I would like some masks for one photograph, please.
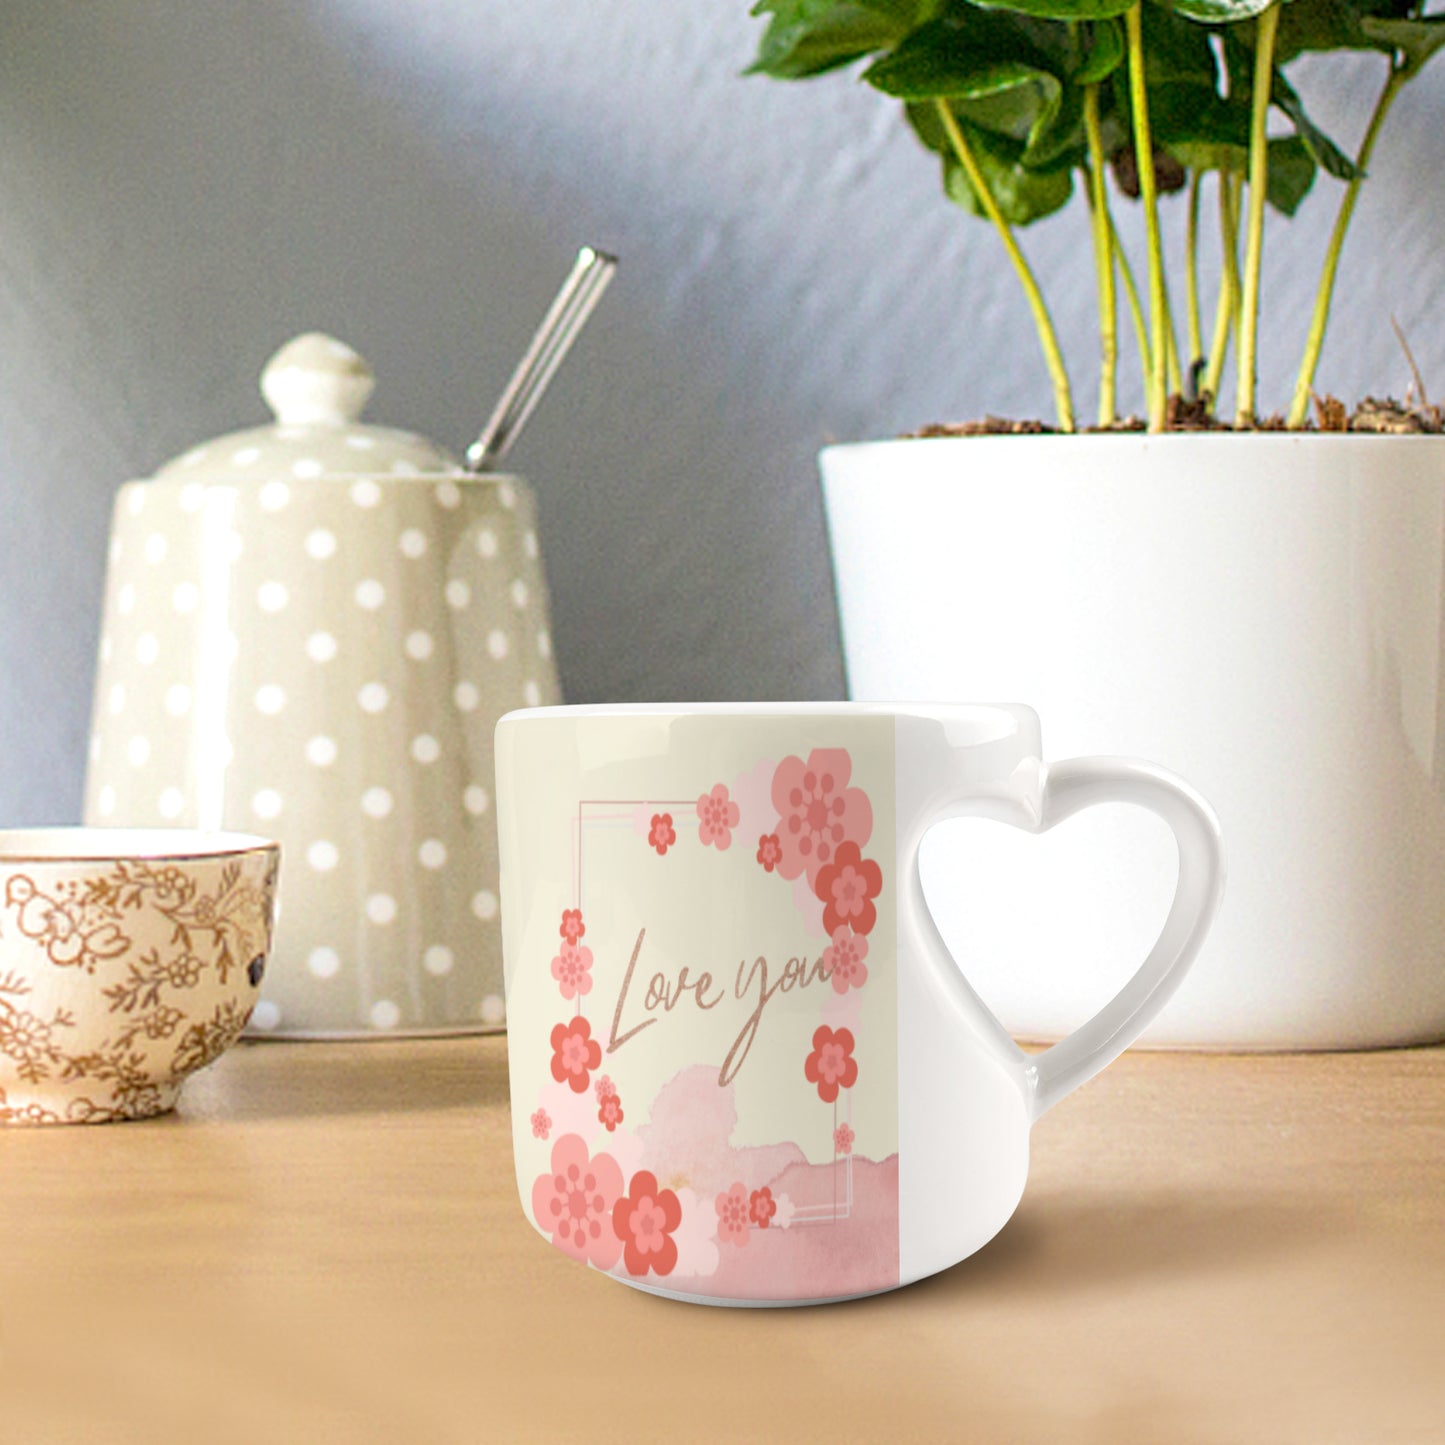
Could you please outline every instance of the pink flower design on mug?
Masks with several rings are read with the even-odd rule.
[[[819,870],[814,885],[816,895],[824,904],[823,926],[830,936],[846,925],[856,934],[869,934],[876,922],[875,899],[882,891],[882,870],[875,861],[862,858],[857,844],[850,841],[841,844],[834,853],[833,861]]]
[[[735,1182],[728,1190],[717,1195],[714,1203],[718,1218],[718,1238],[721,1243],[731,1243],[741,1247],[747,1245],[750,1222],[748,1192],[743,1182]]]
[[[834,1131],[833,1138],[835,1153],[839,1155],[850,1155],[856,1136],[850,1125],[846,1122],[839,1125]]]
[[[824,1102],[836,1102],[840,1089],[853,1087],[858,1075],[858,1063],[852,1056],[856,1041],[851,1031],[844,1028],[835,1031],[826,1026],[820,1026],[813,1035],[813,1050],[805,1061],[805,1077],[816,1085],[819,1096]]]
[[[560,935],[567,943],[575,946],[586,932],[581,909],[565,909],[562,914],[560,929]]]
[[[593,962],[592,952],[586,945],[563,943],[558,955],[553,958],[551,965],[552,976],[559,981],[561,994],[565,1000],[587,994],[592,988],[591,970]]]
[[[764,1186],[750,1194],[748,1208],[749,1219],[760,1228],[767,1229],[773,1217],[777,1212],[777,1206],[769,1186]]]
[[[612,1213],[623,1191],[623,1178],[618,1164],[605,1152],[590,1157],[585,1141],[575,1133],[561,1136],[553,1146],[550,1172],[540,1175],[532,1185],[532,1210],[539,1227],[551,1234],[552,1243],[576,1259],[589,1261],[599,1269],[614,1267],[623,1250],[623,1242],[614,1231]]]
[[[534,1138],[544,1140],[548,1139],[552,1125],[552,1121],[545,1108],[540,1108],[529,1117]]]
[[[598,1119],[605,1127],[609,1133],[614,1132],[624,1118],[624,1113],[619,1096],[614,1091],[603,1094],[599,1093],[599,1102]]]
[[[777,867],[782,857],[782,850],[778,835],[774,833],[760,836],[756,858],[758,862],[766,872],[772,873]]]
[[[851,759],[846,749],[813,749],[806,763],[792,755],[777,766],[772,783],[772,803],[781,815],[777,833],[782,855],[777,865],[780,875],[791,880],[804,873],[813,886],[819,869],[832,859],[837,848],[847,840],[863,846],[872,834],[872,809],[865,791],[847,785],[851,776]]]
[[[649,844],[655,849],[659,856],[663,856],[676,841],[676,834],[671,813],[660,813],[652,816],[648,837]]]
[[[732,840],[732,828],[737,825],[740,817],[740,806],[730,799],[727,786],[719,782],[707,793],[700,796],[696,806],[699,819],[699,837],[704,846],[713,845],[722,851],[730,847]]]
[[[635,1275],[645,1275],[650,1271],[660,1276],[670,1275],[677,1262],[677,1246],[672,1236],[681,1222],[681,1205],[674,1190],[660,1188],[655,1176],[650,1171],[642,1170],[633,1175],[628,1194],[618,1199],[613,1209],[613,1228],[623,1247],[623,1259],[628,1272]]]
[[[843,995],[851,988],[861,988],[867,981],[868,971],[865,961],[869,945],[866,937],[843,924],[833,932],[831,945],[823,951],[823,961],[836,992]]]
[[[586,1092],[590,1081],[590,1071],[599,1068],[601,1060],[601,1045],[590,1037],[590,1024],[586,1018],[579,1015],[568,1023],[559,1023],[553,1029],[550,1036],[552,1049],[551,1074],[558,1083],[567,1083],[576,1094]]]

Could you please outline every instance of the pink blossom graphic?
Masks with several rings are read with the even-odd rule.
[[[591,970],[594,956],[588,946],[564,942],[558,955],[551,961],[551,975],[559,981],[561,994],[565,1000],[587,994],[592,988]]]
[[[748,1216],[751,1222],[764,1229],[768,1228],[773,1217],[777,1211],[777,1205],[768,1186],[764,1186],[749,1195]]]
[[[833,1138],[835,1153],[839,1155],[850,1155],[856,1136],[850,1125],[845,1122],[841,1124],[835,1129]]]
[[[670,1274],[677,1262],[677,1248],[672,1235],[681,1222],[681,1206],[675,1191],[660,1188],[655,1176],[648,1170],[640,1170],[632,1178],[628,1193],[617,1200],[613,1208],[613,1228],[623,1247],[623,1259],[628,1272],[635,1275],[644,1275],[650,1271],[662,1276]]]
[[[860,988],[867,982],[868,970],[864,961],[868,953],[868,939],[861,934],[855,933],[844,924],[833,931],[832,944],[823,952],[823,962],[829,973],[834,990],[841,995],[851,988]]]
[[[808,1055],[805,1064],[805,1076],[817,1086],[819,1097],[825,1102],[832,1103],[836,1101],[840,1088],[852,1088],[858,1076],[858,1065],[852,1055],[855,1044],[853,1033],[845,1028],[834,1031],[825,1025],[818,1028],[813,1035],[813,1052]]]
[[[553,1146],[550,1172],[540,1175],[532,1185],[532,1210],[539,1227],[551,1234],[553,1244],[578,1260],[586,1260],[602,1270],[615,1266],[624,1246],[613,1227],[613,1210],[623,1191],[623,1178],[617,1163],[604,1152],[590,1157],[585,1141],[576,1134],[562,1135]]]
[[[609,1075],[600,1075],[594,1086],[595,1092],[599,1101],[607,1095],[616,1093],[617,1091]]]
[[[731,1243],[740,1247],[747,1246],[750,1222],[749,1195],[745,1185],[740,1181],[734,1183],[729,1190],[716,1195],[715,1207],[718,1218],[718,1238],[721,1243]]]
[[[659,856],[663,856],[676,841],[676,834],[671,813],[653,814],[647,841],[655,849]]]
[[[543,1140],[548,1139],[552,1125],[552,1121],[545,1108],[540,1108],[529,1117],[534,1137]]]
[[[782,858],[782,850],[778,835],[774,833],[760,836],[757,854],[757,860],[764,870],[771,873],[776,869]]]
[[[560,929],[560,936],[569,944],[576,945],[587,930],[583,921],[581,908],[564,910],[562,914]]]
[[[568,1023],[559,1023],[553,1029],[550,1036],[553,1053],[551,1068],[553,1078],[560,1083],[567,1083],[575,1093],[584,1093],[589,1087],[590,1071],[600,1067],[601,1045],[590,1037],[590,1025],[586,1018],[579,1015]]]
[[[869,934],[876,921],[876,908],[873,901],[882,891],[882,870],[876,862],[861,857],[858,845],[851,841],[842,843],[835,851],[832,862],[819,869],[814,884],[815,893],[824,903],[823,926],[830,936],[835,936],[838,929],[846,925],[856,934]]]
[[[598,1119],[606,1128],[609,1133],[613,1132],[624,1119],[624,1114],[619,1096],[613,1092],[600,1096],[599,1101]]]
[[[831,861],[837,848],[848,840],[862,847],[872,834],[872,810],[865,791],[847,786],[851,773],[851,759],[846,749],[813,749],[805,763],[798,757],[787,757],[778,766],[772,782],[772,801],[780,816],[777,833],[782,855],[777,865],[780,875],[790,880],[804,873],[812,887],[819,869]]]
[[[710,792],[699,796],[696,807],[699,823],[699,838],[704,846],[713,845],[722,851],[730,847],[732,840],[732,828],[738,824],[740,813],[739,805],[730,799],[727,785],[718,782]]]

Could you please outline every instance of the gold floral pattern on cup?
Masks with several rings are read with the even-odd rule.
[[[0,1124],[97,1122],[148,1117],[172,1109],[184,1077],[215,1060],[241,1034],[256,1002],[271,943],[278,856],[276,845],[234,835],[114,832],[115,855],[103,858],[107,829],[0,834]]]

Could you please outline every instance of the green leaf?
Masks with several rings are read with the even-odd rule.
[[[1102,21],[1090,27],[1086,53],[1080,68],[1073,78],[1077,85],[1084,86],[1101,83],[1123,66],[1126,54],[1125,40],[1121,26],[1116,21]]]
[[[1404,70],[1408,77],[1416,74],[1445,43],[1445,14],[1411,19],[1383,19],[1367,17],[1361,21],[1362,29],[1371,40],[1400,52],[1404,59]]]
[[[1194,20],[1207,24],[1232,24],[1253,18],[1269,8],[1277,0],[1173,0],[1171,9]]]
[[[1002,9],[1040,18],[1069,21],[1103,20],[1121,16],[1132,7],[1133,0],[975,0],[981,7]]]
[[[1268,166],[1267,201],[1274,209],[1287,216],[1293,216],[1301,203],[1312,187],[1318,168],[1313,156],[1299,136],[1272,138],[1268,143]]]
[[[747,74],[764,74],[780,79],[809,78],[895,46],[913,27],[937,9],[942,0],[759,0],[751,14],[771,16],[760,42],[757,56]]]
[[[1063,208],[1072,194],[1071,170],[1067,167],[1044,170],[1023,163],[1023,145],[971,123],[963,106],[955,104],[953,108],[991,193],[1008,223],[1021,227]],[[954,155],[933,103],[912,103],[907,106],[908,119],[922,142],[942,156],[944,194],[980,219],[987,216],[961,164]]]
[[[1297,93],[1277,69],[1273,78],[1271,100],[1293,123],[1296,133],[1316,163],[1337,179],[1348,181],[1354,178],[1356,171],[1354,163],[1309,118]]]

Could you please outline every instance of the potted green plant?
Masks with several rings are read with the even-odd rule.
[[[1342,1047],[1445,1038],[1445,838],[1445,446],[1441,416],[1420,390],[1412,405],[1365,403],[1353,413],[1313,389],[1345,237],[1392,102],[1445,42],[1445,20],[1414,0],[1186,0],[1170,5],[1102,0],[765,0],[757,71],[788,80],[858,66],[865,83],[900,101],[915,135],[940,157],[947,196],[992,225],[1029,302],[1054,392],[1053,424],[984,422],[921,437],[830,447],[820,458],[851,692],[861,698],[1030,698],[1054,721],[1053,752],[1124,746],[1190,775],[1221,812],[1231,856],[1231,887],[1205,959],[1148,1036],[1156,1042],[1251,1047]],[[1022,894],[982,923],[979,895],[935,888],[935,907],[969,974],[1017,1033],[1062,1034],[1113,985],[1112,963],[1077,935],[1084,896],[1039,911]],[[1322,173],[1340,190],[1311,316],[1271,320],[1300,326],[1301,364],[1281,415],[1259,418],[1255,362],[1267,213],[1291,214]],[[1027,263],[1019,229],[1064,207],[1077,186],[1086,198],[1100,316],[1097,416],[1087,436],[1040,280]],[[1350,153],[1320,131],[1290,75],[1300,56],[1329,48],[1377,52],[1382,82],[1370,122]],[[1130,317],[1147,399],[1143,420],[1117,415],[1121,318]],[[1182,285],[1167,273],[1161,196],[1178,191],[1186,233]],[[980,861],[960,832],[924,852],[935,879]],[[1131,266],[1113,218],[1135,200],[1144,210],[1145,255]],[[1049,921],[1033,942],[1053,957],[1022,962],[1012,948],[1026,910]],[[1144,887],[1118,929],[1142,950],[1155,902]],[[1143,849],[1123,819],[1089,843],[1101,858]],[[1201,260],[1204,202],[1217,206],[1218,265]],[[1217,279],[1206,315],[1206,270]]]

